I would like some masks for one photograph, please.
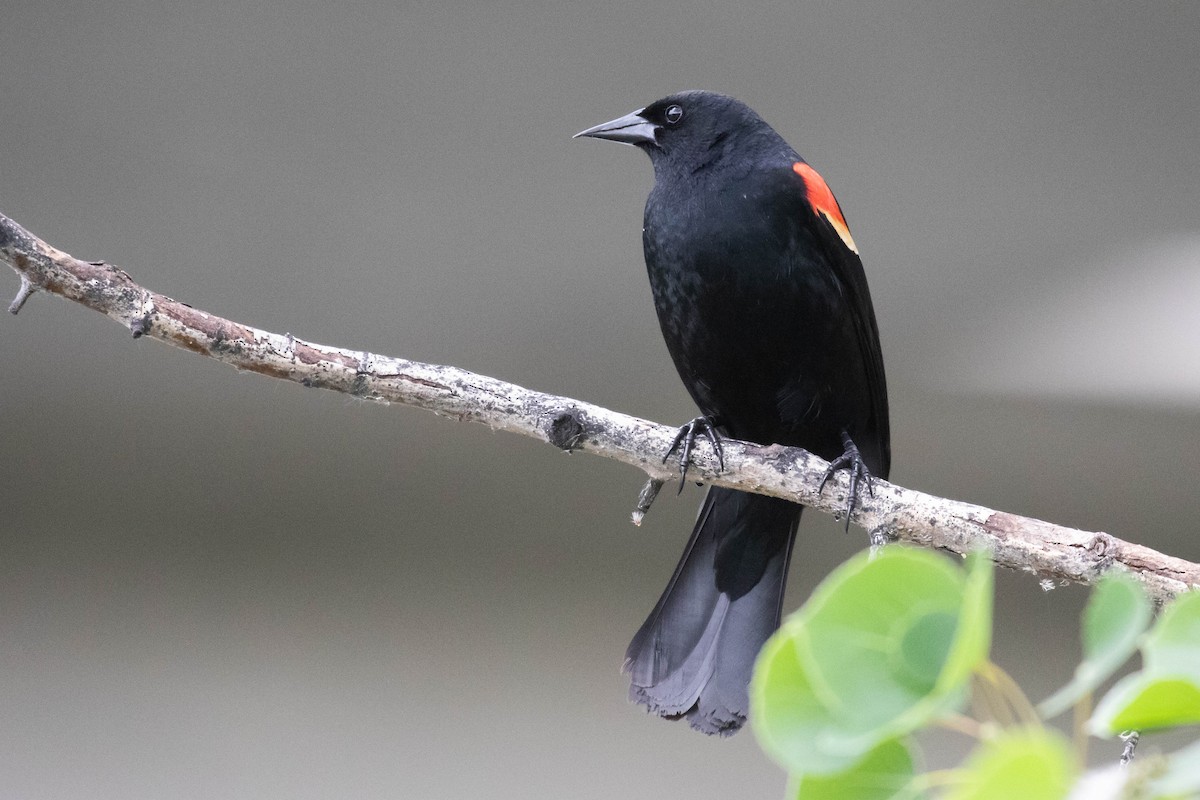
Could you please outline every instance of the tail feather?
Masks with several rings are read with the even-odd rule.
[[[802,507],[786,501],[715,487],[707,494],[688,545],[667,587],[626,652],[625,670],[631,677],[630,699],[662,716],[687,719],[694,728],[710,734],[732,734],[744,723],[749,705],[747,690],[756,654],[779,623],[789,557]]]

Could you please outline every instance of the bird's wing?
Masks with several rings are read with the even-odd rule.
[[[878,329],[865,273],[858,250],[836,198],[821,175],[803,160],[796,160],[791,167],[812,213],[811,223],[816,231],[819,241],[823,242],[836,276],[846,291],[854,315],[860,348],[865,362],[872,394],[871,403],[880,440],[883,475],[890,469],[890,432],[886,384]]]

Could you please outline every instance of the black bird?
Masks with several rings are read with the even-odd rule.
[[[732,97],[690,90],[666,97],[637,111],[577,134],[634,145],[649,155],[657,179],[644,207],[643,248],[655,305],[668,350],[685,385],[703,415],[680,430],[684,453],[699,433],[719,444],[718,436],[803,447],[851,473],[850,514],[858,486],[889,474],[890,452],[887,394],[876,321],[861,261],[839,205],[825,181],[755,112]],[[756,654],[780,622],[786,572],[803,506],[786,501],[714,487],[707,494],[684,554],[661,598],[628,647],[624,669],[631,677],[630,699],[667,718],[686,718],[692,727],[709,734],[732,734],[744,724],[748,708],[748,687]]]

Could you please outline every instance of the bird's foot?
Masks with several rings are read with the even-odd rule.
[[[845,468],[849,470],[849,494],[846,515],[845,528],[848,532],[851,517],[857,503],[860,483],[865,482],[868,492],[874,497],[873,478],[858,449],[848,434],[843,431],[841,435],[842,441],[845,448],[844,453],[832,461],[825,472],[818,490],[819,495],[822,491],[827,481],[837,470]]]
[[[699,435],[703,435],[710,443],[717,458],[719,471],[724,471],[723,451],[716,423],[713,419],[703,416],[695,418],[680,428],[671,445],[663,457],[663,464],[678,449],[680,453],[680,481],[679,492],[681,493],[686,480],[688,470],[691,464],[691,455],[694,444]]]

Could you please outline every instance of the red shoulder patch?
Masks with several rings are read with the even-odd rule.
[[[846,246],[855,254],[859,252],[835,197],[825,181],[811,166],[802,162],[794,162],[793,167],[794,172],[801,177],[805,185],[807,198],[818,216],[823,216],[833,227]]]

